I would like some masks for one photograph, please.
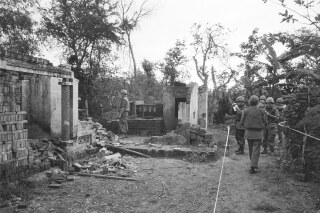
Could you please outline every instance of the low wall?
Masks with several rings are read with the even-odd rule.
[[[154,136],[164,134],[163,119],[129,119],[128,122],[128,134],[135,135],[145,135]],[[106,120],[100,120],[99,123],[101,123],[106,129],[111,131],[116,134],[120,134],[119,127],[119,121],[117,120],[108,121]]]

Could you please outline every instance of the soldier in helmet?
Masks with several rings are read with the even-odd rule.
[[[284,102],[283,98],[278,98],[276,101],[276,107],[279,112],[280,116],[279,118],[279,122],[281,122],[285,121],[284,113],[286,106],[284,103]],[[282,127],[279,125],[277,126],[278,130],[279,145],[280,147],[283,143],[284,139],[283,127]]]
[[[121,89],[121,96],[122,96],[120,104],[119,113],[120,113],[119,118],[120,116],[119,124],[121,137],[119,138],[125,138],[127,137],[128,127],[128,121],[127,123],[128,118],[128,114],[130,110],[129,99],[128,101],[127,94],[127,90],[123,89],[122,91]]]
[[[259,99],[258,108],[263,109],[261,110],[266,110],[266,97],[265,95],[261,95]],[[265,128],[263,131],[263,134],[264,138],[262,144],[268,143],[267,142],[267,132]]]
[[[264,110],[265,110],[266,104],[266,96],[262,95],[261,95],[259,99],[258,107]]]
[[[267,121],[266,135],[266,139],[263,143],[263,148],[264,148],[261,154],[267,154],[267,148],[269,147],[270,152],[274,154],[275,139],[277,131],[277,125],[279,117],[279,112],[275,106],[274,104],[274,100],[272,97],[268,97],[266,101],[266,105]]]
[[[240,122],[240,124],[244,126],[245,128],[245,136],[248,142],[249,152],[249,157],[251,161],[251,166],[250,173],[253,174],[257,172],[258,172],[258,164],[260,155],[260,151],[261,143],[263,139],[263,130],[265,127],[267,123],[266,122],[266,111],[258,107],[257,107],[259,100],[257,96],[256,95],[252,95],[249,100],[249,107],[245,109],[242,115]]]
[[[235,114],[236,115],[235,120],[235,130],[236,130],[235,134],[237,143],[239,147],[236,151],[236,154],[244,154],[245,140],[244,136],[245,132],[245,130],[244,126],[240,124],[241,114],[242,116],[243,111],[246,107],[245,101],[244,97],[240,96],[236,98],[236,103],[233,104],[233,114]]]

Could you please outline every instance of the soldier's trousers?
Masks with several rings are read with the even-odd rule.
[[[278,134],[279,143],[282,144],[284,143],[284,136],[283,127],[279,125],[277,126]]]
[[[239,148],[244,149],[245,145],[245,140],[244,136],[245,134],[245,130],[240,129],[236,129],[235,135],[237,143],[239,146]]]
[[[260,149],[262,141],[261,139],[247,139],[248,143],[249,151],[249,155],[251,162],[251,167],[253,167],[258,168],[258,164],[260,155]]]
[[[275,124],[268,124],[267,128],[265,129],[266,133],[266,137],[264,141],[263,142],[263,148],[266,149],[269,147],[269,149],[272,153],[274,151],[275,143],[275,139],[277,132],[277,125]]]
[[[120,133],[125,134],[127,134],[128,130],[128,124],[127,119],[128,121],[128,112],[123,112],[120,118],[119,125]]]

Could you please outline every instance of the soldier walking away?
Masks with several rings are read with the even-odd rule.
[[[267,123],[266,122],[266,114],[265,110],[262,109],[257,106],[259,101],[258,96],[254,95],[250,97],[249,102],[249,107],[246,108],[243,112],[243,113],[241,117],[240,124],[244,126],[245,128],[245,138],[246,138],[248,142],[249,152],[249,156],[251,161],[251,165],[250,172],[252,174],[258,172],[258,165],[260,154],[260,149],[263,138],[263,130],[265,127]]]
[[[284,113],[286,106],[284,103],[284,100],[282,98],[278,98],[276,101],[276,107],[279,112],[280,117],[279,118],[279,122],[281,122],[285,121]],[[277,128],[278,132],[279,148],[280,150],[284,142],[284,138],[283,127],[280,126],[278,122]]]
[[[233,104],[233,111],[232,113],[236,115],[235,118],[235,135],[237,143],[239,147],[235,152],[237,153],[235,154],[244,154],[245,140],[244,136],[245,132],[245,130],[244,126],[240,124],[241,117],[244,109],[246,108],[245,101],[244,97],[240,96],[236,98],[236,103]]]
[[[277,132],[277,128],[279,116],[279,112],[275,106],[274,104],[274,100],[272,97],[268,97],[266,101],[267,124],[266,133],[266,139],[263,144],[263,148],[264,148],[261,154],[268,154],[267,150],[268,146],[270,151],[272,153],[274,153],[275,141],[276,134]]]
[[[119,124],[120,134],[120,138],[127,138],[128,128],[128,113],[130,110],[129,99],[128,101],[127,94],[127,90],[123,90],[125,89],[121,90],[121,94],[122,98],[121,99],[119,113],[120,113],[119,118],[120,116]]]

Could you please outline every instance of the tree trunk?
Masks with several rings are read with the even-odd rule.
[[[137,75],[137,71],[136,62],[133,50],[133,47],[131,41],[131,37],[130,33],[127,32],[126,34],[127,34],[129,49],[131,58],[132,58],[134,73],[134,79],[136,80]]]
[[[215,70],[213,66],[211,68],[211,72],[213,84],[214,85],[213,94],[213,99],[212,103],[213,111],[214,116],[215,114],[218,110],[218,106],[217,108],[218,104],[217,105],[218,101],[218,91],[217,84],[215,76]]]

